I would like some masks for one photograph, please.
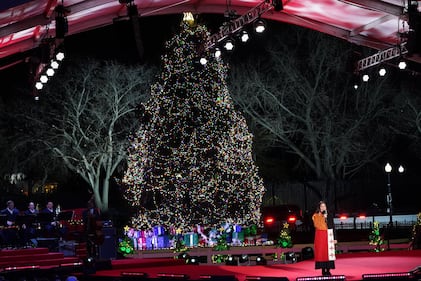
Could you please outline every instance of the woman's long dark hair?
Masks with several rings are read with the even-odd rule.
[[[316,213],[320,213],[321,212],[320,207],[321,204],[325,204],[327,206],[326,202],[322,200],[323,201],[319,201],[316,209]]]

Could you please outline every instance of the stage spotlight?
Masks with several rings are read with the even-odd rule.
[[[58,69],[59,67],[59,66],[58,62],[53,60],[50,65],[52,69],[53,68],[54,69]]]
[[[250,39],[248,38],[250,38],[248,33],[246,33],[248,32],[244,30],[241,32],[240,39],[241,37],[241,42],[245,43],[246,42]]]
[[[185,259],[185,260],[189,258],[190,256],[186,253],[181,253],[178,255],[178,259]]]
[[[41,90],[43,87],[43,83],[39,82],[36,82],[35,87],[37,90]]]
[[[249,261],[249,258],[247,254],[244,254],[239,257],[239,261],[240,263],[244,263]]]
[[[386,75],[386,69],[385,68],[381,68],[379,71],[379,75],[382,77]]]
[[[296,263],[297,262],[297,258],[294,252],[286,252],[285,254],[285,258],[286,262],[292,263]]]
[[[48,78],[47,75],[41,75],[40,78],[40,82],[45,84],[46,83],[48,82]]]
[[[192,256],[186,259],[186,264],[197,265],[199,264],[199,258],[195,256]]]
[[[202,59],[201,57],[199,61],[201,65],[206,65],[208,61],[207,60],[206,58],[202,57]]]
[[[238,266],[238,260],[234,258],[236,257],[231,256],[229,256],[226,260],[225,264],[227,265],[234,266]]]
[[[406,63],[405,61],[400,61],[398,65],[399,69],[403,70],[406,69],[407,64]]]
[[[232,39],[228,39],[225,41],[224,48],[228,51],[232,51],[234,48],[235,47],[234,42]]]
[[[267,261],[264,257],[260,256],[259,255],[256,259],[256,265],[267,265]]]
[[[257,20],[254,24],[254,28],[256,33],[263,33],[265,31],[266,27],[265,22],[262,20],[261,19]]]
[[[359,88],[358,84],[354,84],[353,88],[356,90]]]
[[[34,99],[35,101],[39,101],[40,97],[39,99],[39,96],[35,96]]]
[[[304,247],[301,252],[302,261],[303,260],[313,259],[314,257],[314,252],[312,247]]]
[[[219,58],[220,57],[222,53],[220,49],[219,48],[215,48],[215,50],[214,54],[215,58]]]
[[[47,76],[51,77],[52,76],[56,73],[55,72],[53,68],[48,68],[46,72]]]
[[[83,265],[83,273],[87,275],[90,274],[95,274],[96,272],[96,268],[95,259],[93,257],[89,257],[85,259]]]
[[[272,0],[272,4],[274,8],[274,11],[279,11],[283,10],[283,4],[282,0]]]
[[[368,74],[364,74],[362,78],[362,79],[364,82],[368,82],[369,80],[369,75]]]
[[[63,60],[65,56],[64,52],[60,51],[56,54],[56,57],[57,61],[62,61]]]

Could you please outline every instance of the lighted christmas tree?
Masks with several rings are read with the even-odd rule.
[[[260,210],[264,187],[252,158],[252,136],[242,115],[235,110],[226,83],[227,68],[220,59],[214,57],[212,53],[202,47],[209,34],[204,26],[189,24],[183,21],[180,33],[166,43],[166,53],[162,58],[162,70],[157,83],[152,86],[150,100],[140,106],[139,112],[141,123],[139,130],[131,137],[131,145],[129,149],[128,168],[122,181],[126,188],[125,197],[138,212],[130,219],[134,227],[151,227],[158,225],[187,228],[197,224],[215,226],[222,222],[245,224],[260,224],[261,215]],[[199,58],[206,58],[207,63],[203,65],[199,62]]]

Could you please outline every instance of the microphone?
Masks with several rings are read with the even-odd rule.
[[[321,212],[324,216],[326,214],[326,210],[324,210]]]

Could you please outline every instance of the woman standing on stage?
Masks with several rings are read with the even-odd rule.
[[[331,276],[330,269],[335,269],[335,247],[336,241],[334,235],[334,228],[333,217],[328,214],[326,203],[324,201],[320,201],[317,209],[312,218],[315,229],[314,251],[315,253],[315,269],[322,269],[322,276]]]

